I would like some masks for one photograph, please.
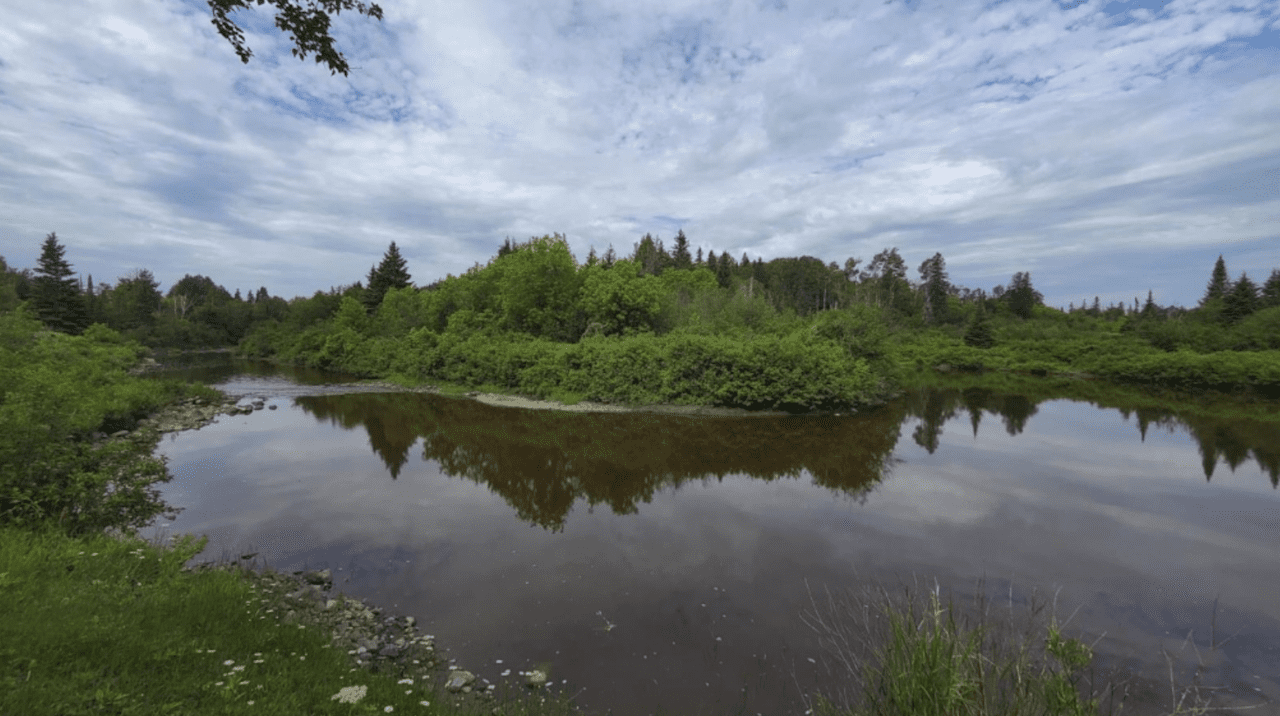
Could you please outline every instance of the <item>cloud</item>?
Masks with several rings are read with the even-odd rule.
[[[12,265],[33,266],[45,233],[57,231],[76,270],[109,281],[137,266],[149,267],[166,287],[187,273],[207,275],[231,289],[262,286],[287,297],[360,280],[394,239],[420,285],[489,260],[504,239],[563,232],[581,261],[591,246],[626,253],[648,231],[668,242],[682,228],[696,249],[766,258],[809,255],[840,263],[896,245],[911,267],[940,250],[955,283],[988,288],[1026,270],[1052,306],[1100,295],[1104,303],[1154,289],[1157,302],[1194,305],[1220,252],[1231,270],[1263,279],[1280,264],[1280,139],[1274,131],[1280,85],[1276,2],[904,2],[827,3],[670,0],[632,5],[566,0],[529,5],[495,1],[459,4],[406,0],[385,3],[383,22],[349,11],[334,19],[332,31],[352,70],[347,78],[291,56],[289,38],[274,27],[270,5],[233,14],[255,56],[242,65],[199,0],[144,5],[118,0],[88,0],[73,14],[54,4],[0,10],[0,252]]]

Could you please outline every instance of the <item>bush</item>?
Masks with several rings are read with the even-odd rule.
[[[0,521],[24,525],[54,522],[71,534],[100,530],[105,526],[142,527],[163,510],[152,484],[169,479],[163,459],[150,456],[156,441],[143,439],[94,443],[91,434],[131,427],[139,417],[186,391],[182,384],[131,377],[124,371],[136,363],[145,350],[135,343],[124,343],[117,332],[96,324],[78,338],[44,331],[39,323],[22,309],[0,316],[0,410]]]

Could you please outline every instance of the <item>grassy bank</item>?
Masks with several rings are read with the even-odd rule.
[[[441,671],[416,660],[377,672],[367,655],[335,647],[333,635],[313,625],[290,623],[287,615],[298,606],[286,595],[266,590],[239,570],[183,571],[183,564],[203,548],[204,540],[182,539],[167,547],[102,535],[70,537],[55,530],[23,530],[9,526],[0,529],[0,592],[6,605],[6,618],[0,625],[0,715],[13,716],[100,714],[320,714],[387,713],[444,714],[490,712],[496,704],[505,715],[570,713],[566,698],[545,693],[517,698],[501,692],[491,700],[451,694],[440,688]]]

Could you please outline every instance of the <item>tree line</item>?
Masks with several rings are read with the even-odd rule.
[[[896,248],[886,248],[865,265],[851,256],[841,265],[809,256],[751,260],[745,253],[737,260],[727,251],[690,252],[688,238],[680,229],[669,251],[661,239],[645,234],[626,257],[618,257],[612,245],[600,256],[593,247],[580,267],[560,235],[516,243],[507,238],[486,267],[477,263],[465,276],[442,279],[417,288],[395,241],[362,281],[290,300],[270,295],[266,288],[233,294],[207,276],[187,274],[164,293],[150,271],[142,268],[118,279],[114,285],[78,279],[55,232],[45,237],[36,269],[14,270],[0,256],[0,311],[28,300],[48,329],[75,334],[99,322],[147,345],[188,348],[237,345],[261,325],[311,326],[335,317],[347,297],[369,317],[375,316],[389,295],[404,289],[431,293],[450,286],[455,299],[443,302],[435,329],[443,331],[450,315],[485,302],[475,296],[462,297],[455,284],[467,277],[481,294],[503,295],[504,306],[516,309],[504,328],[573,342],[597,323],[602,333],[652,329],[657,297],[643,281],[650,276],[665,290],[678,285],[682,300],[688,302],[700,278],[726,295],[766,303],[773,312],[803,317],[856,304],[871,306],[907,326],[967,326],[966,341],[979,347],[990,343],[989,318],[1001,315],[1028,320],[1048,310],[1026,271],[1015,273],[1007,286],[974,290],[951,283],[942,253],[936,253],[917,266],[919,281],[909,281],[907,265]],[[1135,319],[1129,329],[1150,332],[1153,324],[1192,318],[1204,325],[1230,327],[1261,311],[1280,307],[1280,270],[1275,270],[1260,288],[1246,274],[1230,281],[1223,258],[1219,256],[1200,304],[1194,309],[1157,305],[1150,290],[1145,304],[1101,306],[1097,296],[1091,306],[1071,303],[1066,315]],[[586,274],[595,275],[594,312],[581,304]],[[615,325],[590,319],[611,312]],[[545,275],[559,272],[562,282],[546,282]],[[487,270],[488,281],[477,277]]]

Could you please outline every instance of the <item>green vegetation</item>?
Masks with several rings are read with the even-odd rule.
[[[169,509],[153,486],[170,479],[164,460],[153,456],[156,433],[119,434],[165,402],[184,397],[217,398],[212,389],[128,376],[145,349],[98,322],[76,335],[48,330],[20,303],[0,315],[0,590],[8,617],[0,622],[0,714],[234,714],[458,713],[477,708],[477,701],[457,705],[420,670],[362,671],[353,656],[333,649],[329,633],[285,622],[283,596],[261,592],[235,571],[183,571],[181,566],[205,544],[186,537],[167,549],[103,533],[112,527],[129,536]],[[263,323],[245,347],[297,360],[416,379],[439,374],[469,385],[487,382],[544,393],[559,390],[626,401],[683,400],[812,408],[881,395],[894,351],[924,360],[971,348],[938,327],[929,342],[892,338],[880,300],[894,306],[904,301],[893,252],[876,258],[886,269],[867,299],[823,312],[817,307],[844,300],[817,281],[797,280],[814,302],[804,317],[766,302],[752,274],[745,290],[723,291],[707,267],[648,274],[626,259],[570,272],[564,242],[546,239],[506,254],[492,265],[424,292],[391,288],[372,317],[355,295],[319,296]],[[870,640],[880,660],[865,682],[864,701],[823,700],[822,709],[849,714],[1093,714],[1097,705],[1074,677],[1091,652],[1050,625],[1045,651],[1057,664],[1033,667],[1023,651],[1011,661],[988,657],[982,632],[961,631],[934,601],[921,625],[914,610],[888,611],[889,637]],[[994,348],[1014,370],[1029,365],[1030,348],[1019,347],[1033,321],[996,323]],[[569,713],[569,700],[549,695],[508,694],[496,703],[499,714]],[[1138,339],[1094,321],[1090,340],[1099,346]],[[1043,342],[1068,352],[1054,359],[1077,368],[1078,346],[1064,340]],[[7,272],[0,296],[17,295],[21,274]],[[302,331],[285,331],[283,321],[313,319]],[[834,615],[822,623],[836,635],[845,629]],[[815,262],[784,264],[799,276]],[[967,318],[949,296],[957,322]]]
[[[801,617],[818,636],[843,687],[812,698],[813,712],[822,716],[1088,716],[1123,713],[1129,684],[1101,679],[1092,668],[1086,681],[1083,674],[1094,658],[1092,648],[1078,640],[1065,637],[1054,613],[1045,616],[1046,602],[1033,592],[1025,612],[1025,627],[1018,633],[1012,594],[1005,617],[992,620],[983,582],[979,582],[974,606],[957,619],[958,610],[950,599],[944,607],[937,586],[927,592],[927,602],[907,585],[892,593],[882,586],[824,594],[820,601],[810,592],[810,606]],[[1201,715],[1213,709],[1195,683],[1179,692],[1170,680],[1170,716]]]
[[[491,261],[421,288],[412,285],[407,262],[394,242],[362,283],[284,301],[261,288],[242,299],[203,276],[185,276],[163,295],[147,270],[80,291],[53,233],[44,243],[38,277],[0,265],[0,307],[30,302],[49,328],[73,334],[96,322],[152,347],[237,346],[239,354],[411,384],[440,383],[548,398],[636,404],[668,403],[799,412],[852,409],[879,404],[930,370],[994,371],[1094,378],[1185,392],[1243,393],[1272,400],[1280,396],[1280,269],[1259,288],[1245,274],[1233,283],[1220,256],[1198,308],[1158,307],[1149,291],[1146,304],[1050,308],[1025,271],[988,293],[952,285],[940,252],[920,263],[918,284],[907,280],[907,265],[895,247],[883,250],[859,271],[860,259],[826,263],[814,257],[736,260],[727,252],[690,255],[688,238],[681,231],[670,254],[660,241],[646,234],[627,258],[591,253],[580,266],[561,235],[504,242]]]

